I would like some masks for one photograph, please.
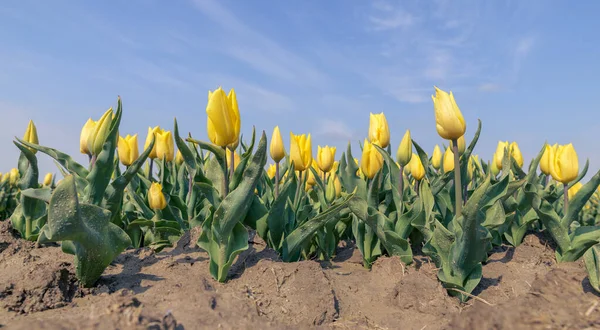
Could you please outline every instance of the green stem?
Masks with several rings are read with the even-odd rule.
[[[403,196],[404,184],[404,180],[403,176],[404,166],[400,165],[400,169],[399,167],[400,172],[400,176],[398,186],[400,198],[400,205],[401,209],[399,211],[401,215],[403,211]]]
[[[151,181],[152,181],[152,176],[154,161],[154,159],[150,159],[149,169],[148,174],[148,180]]]
[[[91,158],[90,163],[90,169],[94,169],[93,168],[95,165],[97,158],[96,154],[95,156],[94,154]]]
[[[568,212],[568,184],[565,183],[563,186],[564,196],[564,202],[563,213],[565,216]]]
[[[228,194],[229,190],[229,185],[227,160],[226,147],[222,147],[225,152],[224,162],[223,165],[223,175],[224,173],[223,182],[223,186],[222,193],[224,199]]]
[[[323,172],[323,184],[326,185],[327,183],[327,173],[325,172]]]
[[[276,162],[275,165],[276,169],[275,180],[275,198],[277,198],[279,194],[279,183],[280,177],[279,179],[280,173],[279,162]]]
[[[452,146],[454,157],[454,171],[455,201],[455,216],[458,217],[462,214],[462,186],[460,168],[460,163],[459,156],[457,139],[452,139]]]
[[[296,191],[294,200],[294,204],[297,205],[299,197],[300,191],[302,188],[302,172],[304,171],[299,171],[299,180]]]
[[[544,188],[547,188],[549,184],[550,175],[546,175],[545,177],[545,181]]]
[[[230,179],[232,182],[234,178],[235,164],[235,154],[234,150],[231,150],[230,165]]]
[[[26,228],[25,229],[25,238],[27,241],[31,237],[32,227],[32,220],[30,216],[26,216],[25,219]]]
[[[415,190],[418,197],[419,195],[419,190],[420,182],[419,180],[415,180]]]

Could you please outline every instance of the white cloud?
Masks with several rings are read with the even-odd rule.
[[[357,135],[348,125],[338,119],[335,120],[331,119],[324,119],[319,121],[318,127],[315,134],[324,139],[329,140],[333,142],[344,142],[348,141],[355,140]]]
[[[370,16],[369,19],[372,24],[374,30],[391,30],[399,28],[406,27],[413,25],[415,18],[411,14],[399,9],[392,13],[384,16]]]

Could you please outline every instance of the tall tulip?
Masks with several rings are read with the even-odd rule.
[[[281,160],[285,157],[285,150],[283,140],[278,126],[276,126],[273,131],[270,146],[270,153],[271,157],[275,162],[274,168],[275,172],[274,171],[275,183],[275,197],[279,196],[279,182],[280,178],[279,171],[279,164]]]
[[[31,120],[30,120],[27,128],[23,138],[24,141],[34,144],[39,144],[37,129],[33,121]],[[27,147],[33,154],[37,153],[36,149],[31,148]]]
[[[324,147],[318,146],[317,160],[317,164],[319,168],[324,174],[324,184],[326,180],[325,175],[332,170],[335,159],[336,147],[332,147],[326,146]]]
[[[369,138],[370,142],[375,144],[383,148],[387,147],[389,145],[390,137],[390,133],[387,121],[385,116],[383,112],[381,114],[376,114],[370,113]]]
[[[91,153],[93,157],[97,157],[99,155],[108,136],[113,117],[113,112],[112,107],[106,111],[96,124],[94,128],[90,133],[88,139],[88,149]]]
[[[94,131],[96,125],[97,125],[96,121],[95,121],[90,118],[89,118],[82,128],[80,135],[80,152],[83,154],[87,154],[90,158],[91,156],[91,152],[88,146],[88,142],[90,134]]]
[[[411,158],[410,163],[410,168],[411,174],[415,180],[419,181],[423,179],[425,175],[425,170],[421,161],[420,157],[416,156]]]
[[[365,139],[363,147],[363,151],[361,159],[361,169],[363,173],[367,178],[372,179],[381,169],[383,165],[383,157],[380,153],[379,150],[374,147],[372,143]]]
[[[128,135],[124,138],[120,136],[118,142],[118,153],[119,159],[124,166],[130,166],[139,156],[137,134],[132,136]]]
[[[552,177],[557,181],[563,183],[564,195],[564,213],[567,214],[568,208],[568,183],[572,181],[577,177],[579,168],[578,167],[578,156],[572,144],[571,144],[551,148],[551,158],[550,169]]]
[[[547,144],[545,144],[544,148],[544,152],[540,160],[540,164],[539,166],[542,173],[546,175],[550,175],[551,157],[551,151],[550,148],[552,147]]]
[[[517,143],[516,142],[512,142],[510,145],[510,154],[512,158],[514,158],[519,167],[522,167],[524,162],[522,154]]]
[[[452,92],[449,94],[435,86],[436,95],[432,97],[434,105],[437,132],[442,138],[451,140],[453,146],[454,164],[455,198],[455,212],[457,216],[461,214],[462,208],[462,186],[459,156],[458,139],[463,136],[466,130],[466,123],[459,108],[456,103]]]
[[[225,93],[221,87],[220,87],[213,92],[209,91],[208,101],[206,109],[207,117],[207,132],[210,140],[215,144],[224,148],[231,144],[234,144],[239,138],[240,123],[239,114],[237,107],[237,99],[234,106],[232,101],[235,97],[235,92],[230,92],[229,97]]]
[[[502,164],[505,152],[505,148],[510,154],[510,146],[508,142],[509,141],[499,141],[497,147],[496,151],[494,155],[494,161],[496,164],[497,169],[502,170],[503,168]]]
[[[412,152],[412,142],[410,130],[407,130],[404,135],[402,139],[398,148],[396,156],[400,171],[402,173],[406,166],[409,165],[413,157]],[[404,182],[403,178],[401,177],[398,183],[398,188],[401,200],[403,198]],[[402,210],[399,211],[402,212]]]
[[[437,170],[439,170],[441,165],[442,159],[442,153],[438,145],[435,145],[432,156],[431,161],[432,166]]]
[[[307,169],[312,163],[312,154],[311,135],[306,136],[305,134],[299,135],[295,135],[290,131],[290,158],[294,163],[294,167],[296,171],[303,171]]]
[[[452,150],[448,147],[445,152],[443,158],[443,169],[444,173],[454,170],[454,164],[455,166],[454,159],[454,154]]]
[[[164,160],[167,162],[171,162],[174,157],[174,142],[173,137],[171,131],[166,131],[166,130],[156,134],[156,155],[158,159]]]

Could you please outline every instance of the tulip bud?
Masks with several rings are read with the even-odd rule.
[[[464,135],[466,128],[466,123],[459,108],[454,99],[452,92],[449,94],[434,86],[436,93],[435,97],[432,95],[434,106],[436,122],[436,128],[438,133],[442,138],[450,140],[457,139]]]
[[[431,163],[434,168],[438,170],[439,170],[441,165],[442,159],[442,154],[440,149],[438,145],[435,145],[431,160]]]
[[[278,126],[276,126],[273,131],[273,132],[270,145],[270,154],[272,159],[277,163],[279,163],[285,156],[285,150],[281,134]]]
[[[17,182],[20,178],[20,174],[17,168],[14,168],[10,170],[9,175],[9,181],[10,185],[15,186]]]
[[[452,148],[448,147],[445,152],[443,158],[443,169],[444,173],[454,170],[454,165],[455,167],[454,160],[454,154],[451,149]]]
[[[150,208],[154,210],[160,210],[164,209],[167,205],[167,203],[164,195],[162,191],[162,185],[156,182],[155,182],[153,183],[152,183],[150,188],[148,192],[148,200]]]
[[[97,124],[95,121],[90,118],[88,120],[83,127],[81,131],[80,138],[80,152],[83,154],[91,155],[91,152],[88,146],[88,141],[90,136],[93,132],[94,131]]]
[[[383,157],[378,150],[374,147],[372,143],[365,139],[364,143],[362,156],[361,161],[361,168],[362,172],[367,178],[372,179],[381,169],[383,165]]]
[[[130,166],[139,156],[137,134],[132,136],[128,135],[124,138],[119,135],[118,146],[118,153],[119,159],[122,164],[126,166]]]
[[[494,153],[494,156],[491,162],[490,167],[491,172],[494,177],[497,176],[500,171],[497,167],[496,164],[495,159],[496,155]]]
[[[523,159],[523,157],[517,143],[516,142],[512,142],[510,145],[510,153],[511,155],[515,160],[519,167],[522,167],[524,162]]]
[[[27,129],[23,138],[24,141],[34,144],[39,144],[36,126],[32,120],[30,120]],[[31,148],[27,147],[33,154],[37,153],[36,149]]]
[[[175,162],[179,167],[182,163],[183,165],[184,160],[182,155],[180,151],[181,150],[178,150],[175,157]]]
[[[164,131],[156,134],[156,157],[161,160],[164,159],[168,162],[172,161],[174,157],[174,143],[171,131]]]
[[[234,156],[234,170],[237,168],[241,160],[241,159],[238,153],[234,151],[233,150]],[[226,156],[228,161],[232,160],[231,159],[231,155],[232,151],[229,149],[227,149]],[[228,164],[229,167],[232,164]]]
[[[499,141],[496,150],[494,159],[496,167],[498,170],[502,170],[502,164],[505,152],[505,149],[509,149],[507,150],[510,151],[510,148],[508,142]]]
[[[5,182],[5,181],[9,180],[10,176],[10,173],[8,172],[6,173],[4,173],[1,178],[0,180],[1,182]]]
[[[464,135],[459,138],[458,138],[457,142],[459,155],[461,155],[465,152],[466,146]],[[450,143],[450,144],[452,148],[453,148],[453,142]],[[451,149],[453,150],[455,149]]]
[[[568,189],[568,199],[571,200],[583,186],[584,185],[580,182],[575,183],[572,187]]]
[[[312,153],[311,136],[312,135],[308,134],[308,138],[305,134],[299,135],[295,135],[290,131],[290,158],[293,162],[296,171],[303,171],[307,169],[312,163]]]
[[[326,146],[324,147],[318,146],[317,163],[320,170],[327,173],[333,168],[334,161],[335,159],[336,147],[332,147]]]
[[[206,110],[207,116],[207,132],[210,140],[215,144],[219,146],[224,147],[234,143],[239,139],[239,124],[240,126],[239,112],[237,109],[237,100],[235,106],[235,110],[233,107],[232,100],[235,99],[235,93],[230,92],[231,99],[228,97],[220,87],[213,92],[209,92],[209,98]]]
[[[388,147],[390,139],[390,134],[388,124],[385,116],[383,112],[379,114],[370,113],[369,138],[370,142],[375,144],[383,148]]]
[[[469,181],[473,179],[474,174],[476,167],[476,162],[478,162],[479,161],[477,156],[471,156],[469,159],[467,166],[467,176]]]
[[[159,126],[155,126],[154,128],[149,127],[147,136],[144,147],[144,152],[149,146],[154,138],[155,142],[153,148],[148,157],[148,158],[152,159],[156,159],[157,158],[157,154],[156,152],[158,143],[158,139],[156,135],[164,132]]]
[[[236,94],[233,87],[228,94],[228,99],[231,107],[232,113],[232,117],[235,139],[235,141],[229,145],[230,149],[234,150],[238,147],[239,143],[239,139],[241,127],[241,121],[237,99]]]
[[[569,144],[565,146],[558,146],[555,151],[552,151],[553,160],[551,162],[551,166],[550,168],[552,177],[557,181],[562,182],[564,185],[572,181],[577,177],[578,173],[578,157],[576,152],[572,144]]]
[[[43,185],[46,186],[51,186],[53,180],[53,176],[52,173],[47,173],[44,178]]]
[[[113,111],[111,106],[104,114],[96,124],[94,128],[90,133],[88,140],[88,149],[92,155],[99,155],[108,136],[110,127],[112,122]]]
[[[551,148],[550,146],[546,144],[544,148],[544,152],[541,158],[540,163],[540,169],[545,175],[549,175],[550,173],[551,159]]]
[[[397,160],[400,166],[404,167],[410,163],[412,156],[412,143],[410,131],[408,129],[402,139],[397,151]]]
[[[271,164],[268,169],[267,172],[268,177],[271,179],[273,179],[275,177],[276,173],[276,166],[275,164]]]
[[[425,170],[422,163],[420,158],[416,155],[412,157],[411,156],[410,165],[410,170],[411,174],[415,180],[420,181],[425,175]]]

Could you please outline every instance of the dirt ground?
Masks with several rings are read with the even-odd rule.
[[[208,255],[191,243],[190,235],[185,235],[174,248],[157,253],[144,249],[126,251],[109,266],[96,286],[90,289],[79,288],[74,277],[72,256],[62,253],[58,246],[37,247],[32,243],[17,239],[9,226],[9,221],[0,222],[0,328],[13,329],[337,329],[571,329],[600,328],[600,297],[591,289],[582,262],[556,265],[553,254],[543,235],[529,235],[518,249],[507,247],[497,248],[483,268],[484,278],[474,293],[477,297],[464,304],[449,296],[436,279],[436,270],[426,257],[416,255],[413,265],[405,266],[396,258],[380,258],[370,271],[363,268],[358,250],[351,245],[340,247],[336,258],[330,262],[305,261],[285,264],[257,238],[238,259],[231,270],[232,277],[225,285],[214,281],[208,272]]]

